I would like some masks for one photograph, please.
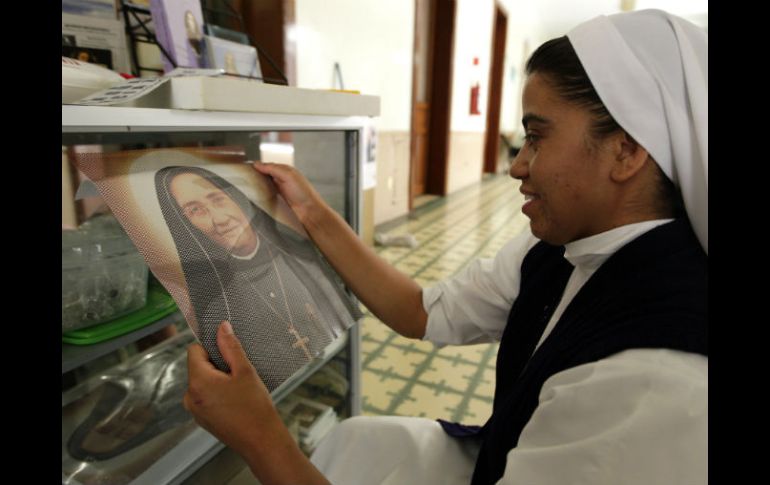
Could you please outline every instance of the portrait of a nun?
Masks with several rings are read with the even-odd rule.
[[[228,320],[269,391],[273,391],[295,372],[314,358],[361,315],[311,241],[275,219],[252,202],[239,189],[223,178],[204,168],[172,166],[160,169],[155,176],[155,185],[162,214],[174,241],[197,322],[197,335],[217,369],[228,370],[216,344],[216,329],[223,320]]]

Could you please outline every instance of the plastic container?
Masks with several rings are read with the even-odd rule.
[[[62,231],[62,333],[112,320],[144,307],[147,301],[148,269],[143,258],[112,216],[101,216],[84,224],[77,230]]]

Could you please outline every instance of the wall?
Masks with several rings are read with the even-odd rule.
[[[408,210],[409,180],[409,135],[411,111],[412,60],[414,12],[414,0],[395,0],[387,2],[376,0],[331,0],[320,2],[313,0],[296,0],[296,27],[293,32],[297,47],[297,87],[326,89],[334,87],[333,62],[340,62],[345,87],[381,97],[381,116],[374,121],[377,129],[377,184],[374,197],[374,223],[378,224],[406,214]],[[494,0],[457,0],[453,70],[454,77],[450,125],[448,178],[447,189],[449,193],[481,180],[494,9]],[[520,91],[524,58],[528,53],[525,43],[532,48],[536,34],[537,17],[534,9],[525,0],[508,0],[499,2],[508,15],[508,31],[505,59],[501,127],[503,133],[514,133],[520,125]],[[479,57],[480,100],[481,115],[469,115],[472,57]]]
[[[295,37],[297,49],[297,87],[329,89],[334,87],[334,63],[339,62],[345,89],[355,89],[364,94],[381,96],[381,115],[373,121],[377,132],[377,184],[374,200],[374,223],[378,224],[405,214],[408,210],[409,156],[409,136],[411,112],[412,60],[414,9],[413,0],[358,0],[354,2],[349,0],[296,0],[296,27],[289,34]]]
[[[492,35],[494,16],[494,0],[457,0],[452,74],[453,78],[452,91],[449,149],[447,194],[481,180],[486,122]],[[470,115],[470,87],[477,79],[480,85],[479,106],[481,115]],[[473,58],[479,58],[479,66],[473,66]]]
[[[294,37],[297,47],[297,87],[327,89],[334,87],[334,62],[340,62],[345,88],[381,97],[381,115],[373,121],[377,130],[377,183],[374,199],[374,223],[378,224],[408,213],[410,138],[414,0],[360,0],[353,2],[349,0],[296,0],[296,27],[288,34]],[[494,0],[457,0],[453,69],[453,88],[450,125],[448,181],[448,194],[481,180],[494,9]],[[498,0],[508,18],[501,116],[501,132],[520,135],[520,102],[524,60],[541,38],[537,10],[527,0]],[[481,115],[469,115],[472,57],[479,57],[480,103]]]
[[[523,135],[521,123],[521,97],[525,72],[525,63],[532,51],[538,46],[543,35],[538,28],[541,23],[537,13],[531,2],[520,0],[508,0],[503,2],[503,7],[507,12],[508,25],[506,43],[505,61],[503,75],[503,88],[500,127],[501,132],[520,141]]]
[[[503,72],[500,132],[519,140],[523,135],[520,124],[521,114],[521,95],[525,61],[531,52],[541,41],[543,34],[540,28],[542,23],[533,2],[520,0],[458,0],[455,38],[454,73],[450,143],[448,193],[458,190],[481,179],[486,125],[486,111],[488,95],[495,2],[499,5],[507,17],[507,30]],[[480,99],[481,115],[473,116],[469,114],[470,87],[472,79],[471,65],[473,57],[479,57],[482,77]]]

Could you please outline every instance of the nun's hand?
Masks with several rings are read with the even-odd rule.
[[[188,364],[189,386],[184,398],[184,406],[194,417],[196,422],[245,459],[254,475],[264,484],[329,484],[326,480],[302,453],[282,422],[267,390],[245,353],[228,322],[224,322],[218,327],[217,342],[220,352],[231,370],[228,374],[215,368],[209,361],[207,352],[198,344],[192,344],[188,349]]]
[[[230,368],[230,374],[217,370],[209,360],[207,353],[201,345],[194,343],[188,349],[188,389],[184,397],[184,406],[194,417],[196,422],[238,453],[245,454],[253,451],[255,443],[266,424],[274,421],[281,423],[270,396],[266,388],[246,355],[229,322],[224,322],[218,328],[217,341],[220,352]]]
[[[256,160],[252,165],[256,171],[264,175],[271,177],[283,197],[302,223],[306,226],[315,213],[326,208],[326,204],[307,179],[297,170],[293,167],[285,164],[265,163]]]

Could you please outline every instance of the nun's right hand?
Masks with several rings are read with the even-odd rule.
[[[271,177],[283,197],[302,223],[306,226],[315,212],[326,208],[326,204],[307,179],[297,170],[293,167],[285,164],[265,163],[258,161],[254,161],[253,166],[255,170],[263,175]]]

